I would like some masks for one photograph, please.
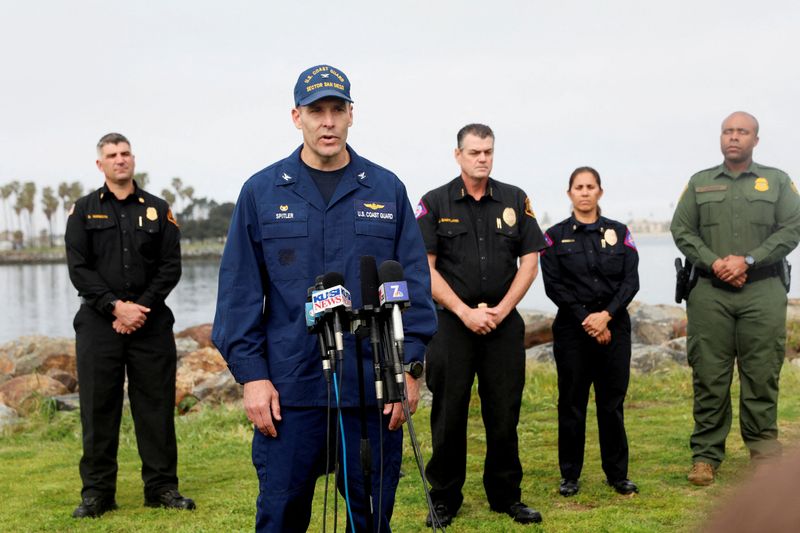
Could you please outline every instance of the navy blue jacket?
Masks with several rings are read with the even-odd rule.
[[[321,368],[317,336],[307,334],[305,315],[306,290],[314,284],[316,276],[330,272],[343,273],[346,288],[351,292],[354,309],[361,306],[359,271],[361,255],[373,255],[379,266],[383,260],[392,259],[402,263],[412,305],[403,313],[406,362],[423,360],[425,346],[436,329],[436,317],[430,289],[430,274],[423,241],[403,184],[393,173],[359,156],[348,146],[351,161],[328,206],[300,160],[301,147],[288,157],[258,172],[244,184],[234,211],[220,268],[217,306],[212,337],[238,383],[270,378],[280,395],[281,404],[289,406],[322,406],[327,404],[327,390]],[[341,388],[342,406],[358,406],[354,337],[347,334]],[[363,362],[368,400],[375,402],[371,351],[365,349]],[[262,301],[265,296],[267,306],[262,314]]]

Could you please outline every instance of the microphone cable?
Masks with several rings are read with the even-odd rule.
[[[341,411],[341,406],[339,390],[339,383],[342,378],[337,376],[336,365],[334,365],[333,378],[334,389],[336,401],[338,420],[338,425],[341,430],[336,432],[341,435],[342,453],[342,459],[344,495],[347,514],[349,518],[352,533],[355,533],[355,522],[353,518],[349,495],[347,468],[347,457],[345,433]],[[338,446],[338,437],[337,444]]]

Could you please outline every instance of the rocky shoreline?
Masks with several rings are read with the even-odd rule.
[[[66,253],[63,247],[53,249],[32,251],[25,250],[5,251],[0,252],[0,265],[25,265],[66,263]],[[222,256],[223,244],[215,242],[192,244],[183,247],[181,256],[183,260],[193,260],[218,259]]]
[[[48,402],[56,409],[70,410],[78,407],[77,391],[79,386],[77,377],[74,339],[37,336],[24,336],[0,345],[0,428],[14,423],[26,415],[40,408],[43,402]],[[203,324],[175,333],[178,356],[175,405],[179,413],[186,413],[202,403],[232,402],[241,399],[242,387],[235,382],[225,362],[210,340],[211,324]],[[650,373],[686,365],[686,316],[683,307],[667,305],[648,305],[635,302],[628,307],[631,318],[633,347],[631,366],[634,373]],[[526,325],[525,340],[528,360],[553,365],[552,336],[551,327],[554,314],[521,310]],[[800,300],[789,300],[787,330],[800,329]],[[787,342],[787,358],[794,364],[800,363],[794,342]],[[430,396],[422,384],[422,402],[430,402]]]

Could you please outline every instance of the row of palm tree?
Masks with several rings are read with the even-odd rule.
[[[35,182],[14,180],[0,186],[0,196],[3,212],[3,229],[0,233],[0,240],[11,241],[15,247],[21,247],[26,241],[31,242],[36,239],[37,235],[34,213],[37,208],[36,196],[39,192],[39,207],[47,222],[47,229],[41,232],[52,247],[55,243],[56,227],[65,228],[69,211],[77,200],[85,194],[84,186],[80,181],[60,182],[57,187],[45,186],[39,191]],[[160,194],[172,207],[174,212],[180,212],[179,208],[185,209],[194,205],[194,188],[185,185],[179,176],[171,180],[172,189],[163,189]],[[149,175],[145,173],[135,173],[134,177],[139,187],[146,188],[149,182]]]

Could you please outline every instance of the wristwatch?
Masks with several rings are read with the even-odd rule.
[[[746,255],[744,259],[745,263],[749,266],[747,267],[752,267],[755,263],[755,259],[750,255]]]
[[[404,364],[404,368],[405,372],[409,373],[413,378],[417,379],[422,376],[424,369],[424,364],[419,361],[414,361],[408,364]]]

